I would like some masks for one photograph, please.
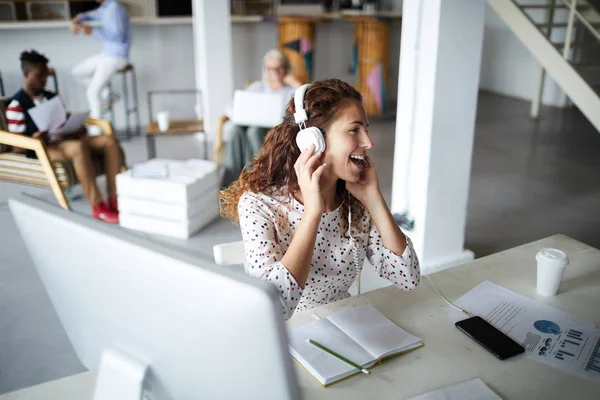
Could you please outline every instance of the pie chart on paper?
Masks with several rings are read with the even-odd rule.
[[[534,326],[539,332],[547,334],[559,335],[561,333],[560,328],[557,324],[551,321],[543,320],[539,320],[534,322]]]

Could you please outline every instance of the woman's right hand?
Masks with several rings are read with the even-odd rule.
[[[314,154],[315,145],[311,145],[311,147],[301,153],[294,166],[301,192],[304,205],[304,213],[316,217],[320,218],[325,211],[325,204],[320,187],[320,180],[322,175],[326,168],[326,163],[319,165],[319,161],[323,153]]]

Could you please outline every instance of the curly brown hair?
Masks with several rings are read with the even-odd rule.
[[[238,203],[244,191],[288,197],[291,201],[291,196],[300,190],[294,167],[295,162],[301,153],[295,142],[295,138],[300,129],[293,116],[295,109],[293,97],[287,104],[285,116],[283,122],[269,131],[260,150],[244,168],[238,179],[227,188],[220,192],[220,210],[222,216],[230,219],[235,223],[239,222],[238,209]],[[310,118],[306,122],[307,127],[314,126],[319,127],[325,136],[329,128],[351,101],[357,101],[362,102],[362,95],[350,85],[338,79],[327,79],[312,82],[304,94],[304,108]],[[364,206],[345,189],[345,181],[340,179],[337,183],[337,193],[344,201],[342,207],[342,215],[346,215],[351,207],[352,213],[352,225],[364,216]],[[347,220],[343,218],[344,224],[344,233],[347,229]]]

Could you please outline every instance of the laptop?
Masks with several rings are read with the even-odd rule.
[[[272,93],[236,90],[234,94],[233,113],[232,121],[237,125],[246,126],[255,126],[267,128],[271,128],[278,125],[282,122],[285,109],[285,105],[283,95],[279,93]]]

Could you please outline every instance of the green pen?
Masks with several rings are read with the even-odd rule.
[[[360,365],[349,360],[341,355],[326,347],[319,343],[307,338],[305,338],[306,341],[311,344],[317,347],[333,356],[350,365],[359,370],[363,373],[369,375],[370,373],[371,372],[364,368]]]

